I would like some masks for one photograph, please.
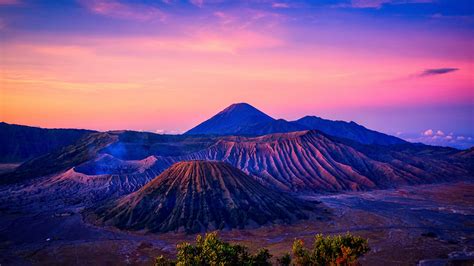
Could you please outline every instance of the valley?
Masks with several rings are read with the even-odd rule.
[[[315,233],[335,234],[350,231],[355,234],[368,238],[372,250],[360,260],[363,265],[412,265],[421,260],[430,260],[465,259],[474,255],[474,198],[472,194],[474,183],[461,182],[451,184],[424,185],[366,192],[352,192],[333,195],[305,195],[322,202],[317,207],[325,206],[331,213],[331,220],[308,220],[289,225],[271,225],[253,229],[237,229],[220,231],[222,238],[229,241],[246,244],[254,250],[261,247],[267,247],[276,256],[290,249],[294,238],[300,238],[309,243]],[[184,241],[193,241],[194,235],[173,232],[157,234],[123,231],[108,227],[95,226],[85,222],[81,214],[83,204],[67,205],[56,202],[26,203],[21,208],[5,209],[5,199],[11,191],[2,189],[0,195],[2,200],[0,222],[0,250],[2,254],[0,263],[7,265],[12,264],[23,264],[33,262],[44,264],[105,264],[124,265],[130,263],[141,265],[152,265],[154,257],[159,255],[174,256],[175,244]],[[39,211],[38,205],[45,207]]]

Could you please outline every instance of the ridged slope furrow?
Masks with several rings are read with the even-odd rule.
[[[304,131],[282,134],[275,134],[259,137],[248,138],[242,137],[228,137],[220,140],[209,148],[175,159],[176,161],[193,159],[198,160],[208,160],[225,161],[251,175],[256,177],[262,183],[286,190],[295,191],[327,191],[358,190],[378,188],[387,188],[409,184],[417,184],[449,180],[458,176],[467,176],[471,174],[461,167],[446,161],[433,158],[416,156],[402,152],[392,151],[388,147],[351,145],[331,139],[316,131]]]
[[[286,223],[299,219],[307,218],[306,211],[315,210],[311,205],[265,187],[241,171],[223,162],[188,161],[175,164],[138,191],[99,208],[95,212],[100,222],[131,230],[168,231],[182,230],[190,232],[227,228],[242,228],[250,226],[256,226],[274,222],[282,222]]]

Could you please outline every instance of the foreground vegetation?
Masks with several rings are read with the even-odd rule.
[[[185,242],[177,245],[177,255],[176,260],[170,260],[162,256],[156,258],[155,266],[187,265],[272,265],[271,255],[267,249],[260,249],[256,254],[251,254],[246,246],[224,242],[218,238],[217,232],[207,233],[203,238],[200,234],[197,236],[195,245]],[[326,236],[319,234],[315,236],[313,245],[311,249],[306,248],[303,241],[298,239],[294,241],[291,253],[289,252],[282,256],[273,260],[277,265],[299,265],[303,266],[310,265],[358,265],[358,258],[369,251],[368,243],[366,239],[352,235],[348,233],[344,235]]]

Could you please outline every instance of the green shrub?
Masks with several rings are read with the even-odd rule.
[[[247,247],[241,245],[228,243],[220,240],[216,232],[206,234],[203,238],[200,234],[196,238],[196,244],[194,245],[185,242],[177,245],[177,257],[175,261],[167,259],[162,256],[157,257],[155,261],[155,266],[163,266],[180,265],[178,266],[193,265],[255,265],[262,266],[271,265],[270,260],[272,256],[267,249],[261,249],[255,254],[250,254]],[[277,264],[283,266],[295,265],[299,266],[354,265],[358,265],[358,258],[369,251],[368,243],[366,239],[348,234],[342,235],[330,236],[324,237],[320,234],[315,236],[312,249],[305,248],[303,241],[298,239],[294,241],[292,249],[292,257],[288,252],[276,260]]]
[[[284,255],[279,258],[277,258],[277,262],[279,266],[290,266],[291,264],[291,255],[289,253],[285,253]]]
[[[156,259],[155,265],[159,266],[174,265],[182,266],[186,265],[259,265],[263,266],[267,265],[271,265],[270,261],[271,255],[267,249],[262,249],[253,255],[248,252],[248,248],[242,245],[236,245],[221,241],[216,232],[206,234],[204,238],[200,235],[197,236],[195,245],[188,243],[182,243],[177,245],[177,256],[176,261],[170,261],[161,256]]]
[[[348,233],[344,235],[331,236],[323,237],[322,233],[315,236],[314,242],[312,250],[305,248],[302,240],[295,240],[292,248],[294,261],[295,265],[358,265],[357,259],[369,251],[368,243],[366,239],[352,235]]]

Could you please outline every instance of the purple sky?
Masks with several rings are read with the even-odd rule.
[[[414,141],[465,148],[474,145],[474,70],[474,8],[471,0],[404,0],[242,1],[199,0],[185,1],[145,1],[103,0],[51,1],[0,0],[0,56],[2,108],[0,120],[11,123],[48,127],[76,127],[102,130],[121,129],[145,130],[155,132],[183,132],[234,102],[247,102],[276,118],[292,120],[307,115],[357,122],[367,127]]]

